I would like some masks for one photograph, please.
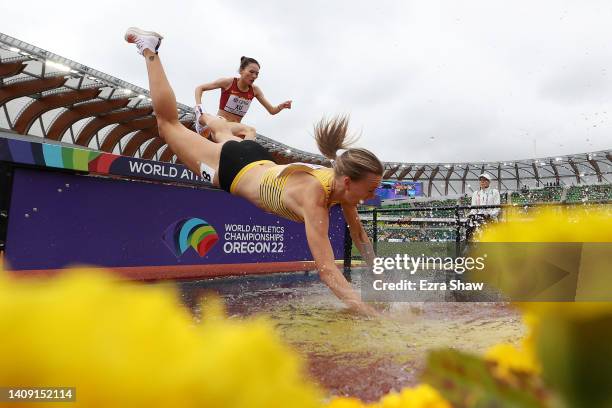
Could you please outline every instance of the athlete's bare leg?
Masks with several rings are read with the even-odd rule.
[[[213,133],[212,140],[218,143],[223,143],[228,140],[234,140],[238,141],[245,140],[255,140],[256,136],[256,131],[254,127],[235,122],[231,122],[207,113],[202,113],[199,118],[199,122],[202,127],[207,126],[211,128]],[[223,127],[219,121],[228,126]],[[222,133],[215,131],[215,129],[220,129]],[[230,134],[226,133],[229,131]]]
[[[234,135],[236,135],[246,140],[256,140],[256,130],[253,126],[245,125],[240,123],[230,122],[230,129]]]
[[[240,142],[244,139],[238,137],[236,130],[241,128],[233,125],[245,126],[238,123],[230,122],[217,116],[211,115],[207,113],[200,114],[199,120],[201,125],[209,127],[213,134],[211,138],[216,143],[224,143],[227,141],[232,140]]]
[[[211,167],[218,173],[221,145],[205,139],[181,124],[178,119],[176,100],[174,93],[167,79],[162,65],[159,56],[149,49],[145,49],[143,53],[146,63],[149,81],[150,93],[157,121],[159,133],[179,159],[194,173],[200,175],[200,168],[201,162]],[[218,186],[217,175],[212,183]]]

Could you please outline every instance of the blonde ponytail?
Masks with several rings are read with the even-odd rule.
[[[333,161],[333,167],[336,174],[347,176],[356,181],[365,178],[369,172],[378,175],[383,175],[383,165],[375,155],[366,149],[358,148],[350,148],[356,141],[356,137],[348,137],[348,124],[349,120],[347,116],[337,116],[329,120],[324,118],[317,123],[314,130],[316,143],[320,151],[324,156]],[[345,150],[339,156],[337,154],[339,150]]]
[[[317,145],[322,154],[329,159],[334,160],[339,149],[347,149],[356,141],[355,138],[347,138],[349,117],[345,116],[337,116],[329,120],[325,118],[321,119],[315,126],[314,132]]]

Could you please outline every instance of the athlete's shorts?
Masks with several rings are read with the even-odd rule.
[[[254,166],[268,162],[274,163],[273,159],[268,150],[258,143],[252,140],[237,141],[231,140],[224,143],[221,150],[218,174],[219,178],[220,187],[224,190],[231,193],[243,175]]]

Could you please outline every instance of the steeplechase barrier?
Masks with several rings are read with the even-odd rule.
[[[4,268],[17,274],[51,274],[76,265],[85,265],[115,270],[126,277],[138,279],[192,278],[309,270],[314,268],[303,225],[264,212],[245,200],[215,188],[182,165],[122,156],[0,131],[0,248],[3,252]],[[347,252],[346,228],[340,208],[331,209],[329,234],[336,259],[342,259]]]

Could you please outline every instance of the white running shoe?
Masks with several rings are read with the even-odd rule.
[[[136,27],[131,27],[125,32],[124,38],[128,43],[132,43],[136,44],[139,54],[143,55],[145,49],[149,49],[157,54],[160,45],[163,38],[160,34],[152,31],[147,31],[140,29]]]
[[[205,112],[202,104],[199,104],[194,107],[195,119],[195,126],[196,132],[202,135],[204,131],[209,127],[207,126],[203,126],[201,125],[199,120],[201,115]]]

